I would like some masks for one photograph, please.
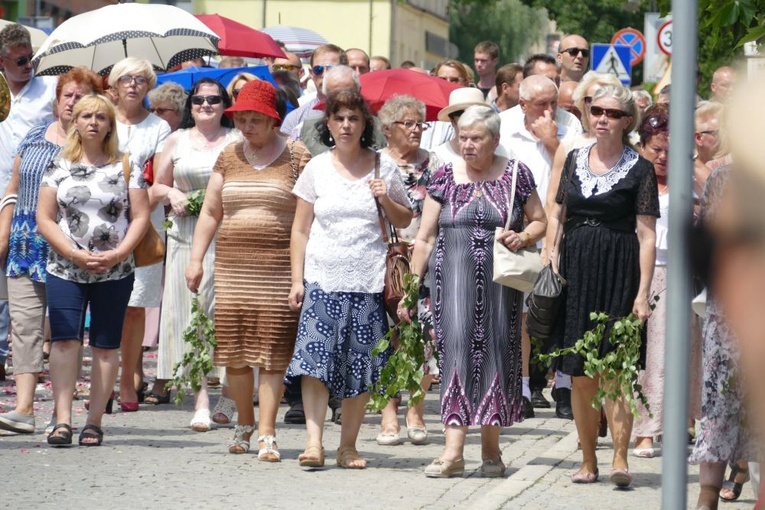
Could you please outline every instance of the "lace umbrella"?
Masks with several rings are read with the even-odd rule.
[[[33,61],[37,75],[59,75],[76,66],[84,66],[100,74],[108,74],[114,64],[128,56],[146,59],[158,70],[166,70],[188,60],[218,53],[217,45],[220,38],[202,22],[186,11],[170,5],[154,4],[127,3],[107,6],[72,17],[55,29],[34,56]]]

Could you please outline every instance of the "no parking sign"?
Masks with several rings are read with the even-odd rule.
[[[646,42],[642,33],[636,29],[632,28],[620,29],[612,38],[611,43],[613,45],[628,46],[630,50],[631,59],[630,63],[633,68],[642,61],[645,55],[646,49]]]

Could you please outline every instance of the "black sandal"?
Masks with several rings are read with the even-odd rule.
[[[95,425],[91,424],[86,424],[83,428],[80,434],[79,439],[79,446],[101,446],[103,439],[103,432],[101,428]],[[83,439],[96,439],[96,442],[84,442]]]
[[[72,446],[72,435],[73,435],[71,426],[65,423],[57,423],[47,438],[48,444],[58,447],[59,446]],[[58,435],[56,431],[60,431]]]
[[[169,390],[167,390],[164,395],[161,395],[153,392],[149,392],[145,397],[144,401],[146,404],[153,405],[167,404],[170,403],[170,399],[171,395]]]
[[[723,497],[722,492],[720,492],[720,499],[724,502],[733,502],[737,501],[741,494],[744,484],[748,482],[750,478],[748,468],[741,468],[736,464],[731,464],[731,471],[727,482],[723,483],[723,486],[721,490],[728,490],[733,493],[734,497],[730,498]],[[736,482],[736,477],[740,474],[746,475],[746,476],[743,482]]]

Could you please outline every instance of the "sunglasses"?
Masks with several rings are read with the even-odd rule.
[[[15,64],[19,67],[23,67],[31,63],[31,61],[33,57],[34,56],[30,54],[28,57],[21,57],[15,60]]]
[[[621,110],[605,108],[600,107],[596,106],[590,106],[590,112],[593,117],[600,117],[605,114],[607,118],[618,120],[631,115]]]
[[[653,128],[663,128],[667,126],[669,121],[668,117],[664,115],[659,116],[651,116],[645,119],[642,123],[649,125]]]
[[[129,75],[123,75],[118,78],[118,82],[123,85],[130,85],[134,80],[137,85],[144,85],[148,83],[148,77],[137,75],[139,76]]]
[[[172,108],[162,108],[158,107],[156,108],[150,108],[149,111],[154,114],[159,115],[163,115],[166,113],[174,111],[174,109]]]
[[[291,71],[295,70],[300,69],[300,66],[295,65],[291,64],[275,64],[273,65],[272,66],[272,71]],[[317,67],[322,67],[320,66],[314,66]]]
[[[588,58],[590,53],[590,49],[572,47],[565,50],[562,50],[561,53],[567,53],[573,58],[577,56],[577,54],[581,54],[583,58]]]
[[[428,128],[427,124],[423,122],[407,121],[395,121],[392,123],[404,126],[404,128],[410,131],[418,128],[423,131],[427,130]]]
[[[222,101],[222,97],[219,95],[209,95],[205,96],[201,95],[195,95],[191,97],[191,103],[194,105],[203,105],[206,101],[210,106],[220,104]]]
[[[321,76],[324,72],[329,70],[337,66],[333,65],[316,65],[312,67],[312,71],[315,76]]]

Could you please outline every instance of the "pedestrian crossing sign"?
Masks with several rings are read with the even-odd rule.
[[[629,46],[604,44],[593,44],[591,49],[592,53],[591,64],[592,62],[592,70],[599,73],[607,73],[615,75],[625,86],[631,85],[631,51]]]

